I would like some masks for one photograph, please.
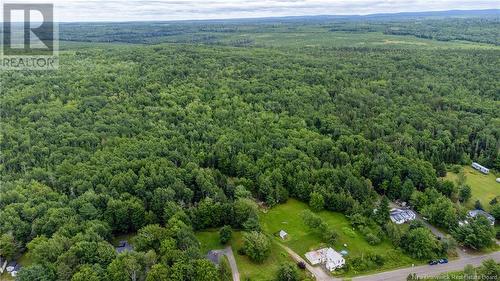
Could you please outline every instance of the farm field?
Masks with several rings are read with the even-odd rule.
[[[472,191],[472,195],[471,199],[467,202],[466,206],[469,208],[473,208],[476,201],[478,199],[487,211],[489,208],[489,203],[492,199],[496,197],[500,197],[500,183],[496,183],[496,176],[491,172],[487,175],[483,174],[469,166],[464,166],[463,170],[466,177],[466,183],[470,186]],[[456,182],[458,175],[452,172],[448,172],[445,179]]]

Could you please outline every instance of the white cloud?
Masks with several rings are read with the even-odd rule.
[[[472,1],[450,0],[431,1],[417,0],[289,0],[159,0],[112,0],[108,1],[94,0],[51,0],[56,6],[56,17],[61,21],[127,21],[160,20],[211,19],[287,16],[312,15],[327,14],[334,15],[384,13],[445,10],[456,9],[483,9],[500,8],[497,0],[482,0]],[[8,0],[8,2],[50,2],[50,0]]]

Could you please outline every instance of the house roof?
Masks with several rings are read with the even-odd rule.
[[[310,261],[320,260],[322,257],[321,252],[320,254],[319,250],[317,251],[312,251],[305,254],[306,258]]]
[[[219,264],[220,260],[220,253],[217,251],[209,251],[207,254],[206,258],[211,261],[211,262],[215,264]]]
[[[343,260],[343,259],[342,255],[331,248],[327,248],[322,250],[326,250],[325,252],[326,258],[328,261],[332,261]]]
[[[327,261],[332,261],[343,260],[343,258],[341,254],[337,252],[332,248],[324,248],[318,250],[309,252],[305,254],[306,256],[310,261],[315,260],[319,260],[323,259]]]
[[[115,248],[117,253],[121,253],[127,251],[132,251],[133,249],[132,245],[130,245],[126,240],[125,242],[124,240],[119,242],[119,246]]]
[[[397,221],[402,220],[409,220],[415,218],[415,213],[412,211],[408,209],[397,209],[395,208],[390,211],[390,217]]]
[[[481,215],[486,217],[489,220],[494,222],[495,220],[495,218],[490,214],[482,210],[476,209],[474,210],[470,210],[468,213],[470,217],[476,217],[477,215]]]

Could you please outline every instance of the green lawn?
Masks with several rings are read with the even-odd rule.
[[[219,239],[218,229],[213,229],[205,231],[200,232],[196,232],[196,236],[200,243],[200,248],[202,253],[204,254],[208,253],[208,251],[215,249],[221,249],[225,247],[225,246],[220,244]],[[233,231],[233,239],[235,235]]]
[[[281,263],[287,261],[294,262],[283,249],[274,241],[272,245],[270,257],[260,264],[255,263],[248,259],[248,257],[237,253],[238,249],[242,247],[243,242],[242,237],[243,233],[238,231],[234,231],[230,244],[233,250],[240,274],[240,280],[251,280],[255,281],[258,280],[267,281],[274,280],[278,268]],[[202,253],[206,253],[210,250],[215,249],[220,249],[226,246],[219,244],[219,239],[218,230],[209,230],[207,231],[197,232],[196,235],[201,244]]]
[[[466,179],[466,183],[471,187],[472,191],[472,195],[471,199],[467,202],[466,206],[469,208],[473,208],[476,200],[479,200],[482,204],[484,208],[489,209],[489,203],[492,199],[496,197],[500,197],[500,183],[496,183],[496,178],[494,174],[490,172],[487,176],[483,174],[469,166],[463,166],[464,172]],[[457,174],[450,172],[448,172],[445,178],[451,181],[456,182],[457,178]]]
[[[32,264],[32,260],[30,256],[30,255],[26,254],[28,253],[26,251],[17,261],[22,267],[28,266]]]
[[[371,252],[383,255],[386,261],[383,267],[376,269],[379,271],[405,266],[411,266],[412,263],[417,264],[419,262],[409,257],[400,251],[395,249],[389,241],[385,240],[381,244],[374,246],[367,243],[362,234],[352,228],[348,220],[343,214],[327,211],[323,211],[317,214],[324,219],[327,224],[338,232],[339,236],[334,246],[335,250],[340,251],[344,249],[348,251],[350,256],[359,256]],[[311,232],[304,224],[300,215],[302,210],[308,209],[307,204],[291,199],[287,203],[272,208],[267,213],[262,215],[262,224],[265,231],[269,233],[275,233],[282,229],[286,231],[289,235],[288,239],[282,242],[302,256],[307,252],[324,246],[319,235]],[[281,241],[281,238],[274,238]],[[347,247],[342,246],[347,243]],[[351,271],[348,275],[353,275]]]
[[[0,275],[0,281],[9,281],[13,280],[11,281],[15,280],[9,273],[5,272],[4,273]]]

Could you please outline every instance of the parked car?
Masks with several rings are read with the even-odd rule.
[[[448,260],[446,259],[440,259],[439,262],[440,264],[444,264],[448,263]]]
[[[434,260],[432,260],[427,263],[430,265],[434,265],[438,264],[438,261]]]

